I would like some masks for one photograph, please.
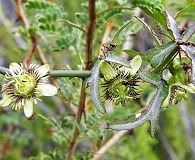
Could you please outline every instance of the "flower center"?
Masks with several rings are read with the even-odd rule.
[[[15,83],[15,90],[14,90],[16,94],[18,94],[20,96],[27,96],[32,93],[34,89],[36,86],[36,82],[35,77],[26,73],[22,74],[24,75],[20,75],[16,77],[14,77]]]

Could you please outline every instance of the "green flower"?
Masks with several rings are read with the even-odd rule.
[[[105,61],[102,61],[100,65],[100,70],[104,77],[100,79],[100,84],[99,86],[100,90],[100,94],[103,100],[103,101],[110,100],[117,104],[122,103],[120,104],[125,105],[126,101],[135,99],[140,97],[141,96],[144,89],[149,86],[149,84],[140,79],[137,74],[136,74],[140,67],[142,62],[142,60],[140,56],[135,56],[130,63],[130,67],[128,67],[121,65]]]
[[[17,110],[22,108],[23,106],[24,110],[24,113],[27,118],[31,118],[33,115],[33,103],[37,104],[37,100],[41,100],[37,97],[44,96],[52,96],[56,94],[58,89],[54,86],[50,84],[45,84],[45,83],[48,78],[47,74],[49,70],[49,65],[47,64],[41,66],[33,64],[30,64],[28,68],[27,65],[23,65],[23,64],[20,65],[16,63],[11,63],[9,67],[9,73],[6,73],[4,80],[5,81],[3,85],[2,86],[2,98],[0,102],[0,106],[4,107],[9,105],[12,109]]]

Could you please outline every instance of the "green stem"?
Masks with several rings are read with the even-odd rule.
[[[76,77],[83,78],[91,76],[91,71],[89,70],[52,70],[50,71],[49,71],[48,75],[52,77]],[[6,75],[4,74],[9,73],[9,69],[0,66],[0,74]]]
[[[68,24],[71,25],[71,26],[76,28],[84,32],[86,32],[84,29],[74,23],[71,22],[67,20],[61,19],[60,20],[60,21]]]
[[[53,77],[77,77],[81,78],[88,77],[91,75],[91,71],[89,70],[51,70],[49,73],[50,76]]]

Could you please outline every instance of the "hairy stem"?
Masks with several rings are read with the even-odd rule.
[[[91,71],[89,70],[82,70],[84,71],[80,70],[52,70],[50,71],[49,71],[48,75],[52,77],[77,77],[81,78],[88,77],[91,75]],[[9,73],[9,69],[4,67],[0,66],[0,74],[4,74],[3,75],[7,73]]]
[[[49,73],[50,76],[53,77],[77,77],[81,78],[88,77],[91,75],[91,71],[89,70],[82,70],[84,71],[80,70],[51,70]]]

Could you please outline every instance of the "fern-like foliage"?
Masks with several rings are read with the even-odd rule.
[[[50,3],[46,1],[42,0],[28,0],[28,1],[25,5],[25,7],[28,9],[32,9],[43,10],[53,7],[54,7],[58,6],[54,3]]]
[[[118,16],[122,16],[123,14],[123,9],[121,8],[112,8],[104,10],[103,11],[98,13],[97,20],[96,19],[98,26],[99,27],[106,23],[112,19]]]
[[[74,40],[75,40],[76,36],[73,32],[73,29],[71,32],[65,24],[69,24],[70,22],[72,26],[76,26],[78,28],[80,27],[72,23],[68,20],[68,13],[64,11],[64,9],[60,6],[58,6],[54,3],[50,3],[46,1],[40,0],[29,0],[25,5],[25,6],[27,9],[31,9],[39,11],[39,13],[35,16],[36,20],[38,23],[38,28],[43,31],[47,32],[56,38],[55,44],[50,47],[53,51],[57,51],[57,52],[62,50],[73,44]]]
[[[151,10],[152,11],[160,11],[164,9],[163,5],[161,4],[161,0],[131,0],[131,2],[134,7],[147,8]]]

